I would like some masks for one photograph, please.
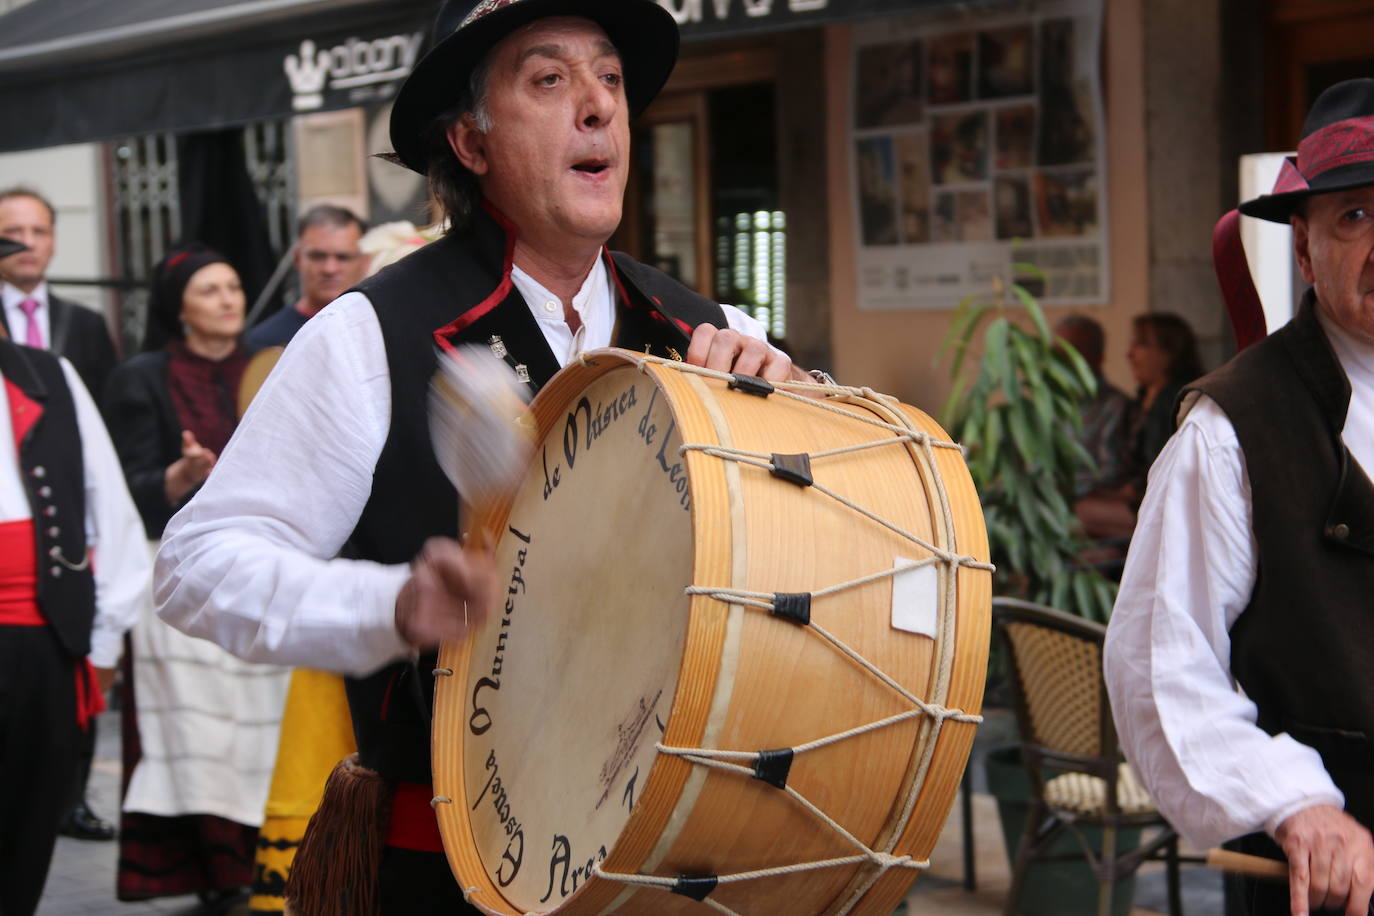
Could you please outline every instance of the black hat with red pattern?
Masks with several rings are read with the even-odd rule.
[[[1314,104],[1304,125],[1297,155],[1286,158],[1272,192],[1241,204],[1240,212],[1246,215],[1281,223],[1288,222],[1298,202],[1315,195],[1374,185],[1374,79],[1362,78],[1339,83],[1322,92]]]
[[[680,36],[674,17],[655,0],[445,0],[435,26],[435,45],[419,62],[398,93],[391,116],[390,135],[397,157],[404,165],[422,174],[426,172],[426,135],[433,121],[453,107],[467,86],[472,73],[488,52],[511,32],[538,19],[559,16],[582,17],[596,22],[605,32],[620,54],[630,115],[638,115],[659,92],[676,63]]]

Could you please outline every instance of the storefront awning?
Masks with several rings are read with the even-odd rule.
[[[347,107],[391,96],[423,48],[437,0],[239,0],[36,0],[0,17],[0,150],[39,148],[158,132],[213,129],[284,117],[300,112]]]
[[[215,129],[382,101],[392,96],[424,47],[440,0],[64,0],[33,0],[0,17],[0,151],[40,148],[159,132]],[[954,0],[658,0],[678,20],[685,41],[812,26],[877,15],[952,5]]]

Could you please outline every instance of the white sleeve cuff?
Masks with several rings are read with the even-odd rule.
[[[98,627],[92,631],[90,651],[88,657],[92,665],[98,668],[113,668],[118,666],[122,653],[123,632],[107,630]]]
[[[1276,831],[1283,822],[1293,815],[1306,808],[1318,805],[1332,805],[1338,808],[1344,808],[1344,797],[1342,793],[1335,789],[1330,793],[1321,793],[1293,802],[1282,808],[1264,823],[1264,831],[1271,837],[1276,838]]]

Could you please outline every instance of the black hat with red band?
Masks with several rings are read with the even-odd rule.
[[[1314,195],[1374,185],[1374,79],[1364,78],[1342,82],[1327,89],[1316,100],[1306,120],[1296,156],[1286,158],[1272,192],[1241,204],[1239,209],[1242,214],[1276,222],[1287,223],[1299,202]]]
[[[391,116],[390,133],[396,156],[404,165],[424,175],[426,168],[426,134],[433,121],[456,105],[474,70],[496,44],[520,27],[539,19],[558,16],[582,17],[596,22],[605,32],[621,57],[629,114],[638,115],[651,102],[666,81],[676,63],[680,36],[673,15],[653,0],[446,0],[437,17],[435,45],[418,63],[398,93]]]

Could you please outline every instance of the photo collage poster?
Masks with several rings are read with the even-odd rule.
[[[1012,263],[1035,263],[1044,278],[1017,278],[1048,305],[1101,305],[1108,296],[1105,133],[1099,65],[1102,0],[1045,0],[1017,5],[1015,11],[919,15],[868,22],[854,28],[852,167],[856,201],[858,302],[860,309],[952,309],[968,294],[991,291],[993,276],[1008,277]]]

